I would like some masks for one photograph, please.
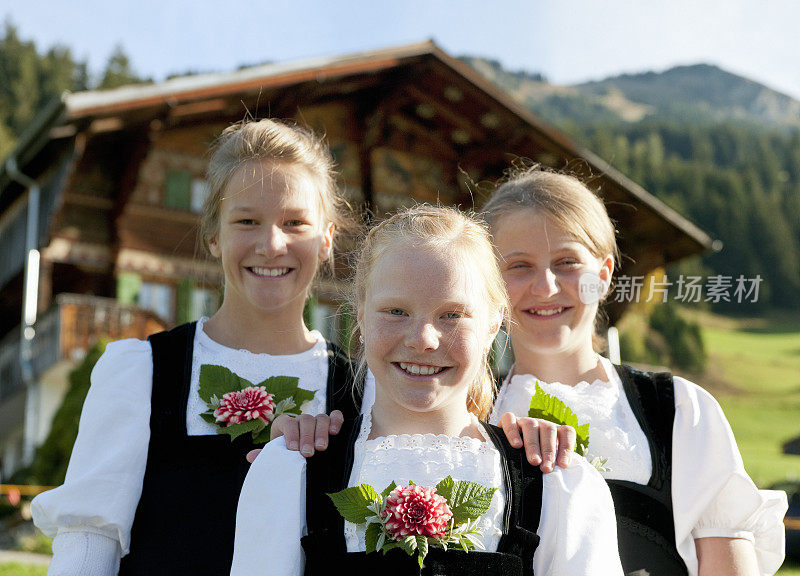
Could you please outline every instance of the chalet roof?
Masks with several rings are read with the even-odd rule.
[[[35,160],[41,150],[59,140],[67,140],[82,131],[92,134],[160,119],[173,123],[206,115],[241,117],[244,98],[257,103],[262,93],[267,94],[271,116],[291,116],[303,102],[345,97],[366,90],[405,90],[404,98],[422,100],[431,94],[430,76],[436,76],[442,85],[454,84],[475,97],[469,103],[438,93],[436,103],[445,114],[448,126],[419,123],[409,127],[419,135],[428,130],[439,130],[445,140],[450,136],[464,144],[482,130],[483,146],[472,151],[483,155],[489,145],[497,149],[515,147],[524,153],[530,150],[544,150],[566,160],[581,159],[586,163],[605,199],[613,204],[633,206],[637,214],[630,216],[612,214],[621,230],[626,230],[626,219],[635,218],[646,221],[639,234],[665,243],[666,260],[671,261],[711,248],[713,240],[696,226],[590,151],[577,145],[562,133],[542,122],[539,118],[467,65],[429,41],[421,43],[349,55],[261,65],[232,72],[179,77],[159,83],[67,94],[40,114],[21,138],[13,154],[19,166],[34,176],[45,168]],[[0,213],[9,204],[7,189],[11,183],[4,165],[0,169]],[[506,127],[502,132],[488,120],[486,110],[501,116]],[[456,137],[452,125],[463,127],[466,134]],[[469,146],[454,146],[457,153],[469,154]],[[497,165],[509,163],[504,149]],[[468,109],[460,118],[454,108]]]

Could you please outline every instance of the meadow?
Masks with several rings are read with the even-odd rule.
[[[696,312],[693,316],[700,324],[708,357],[708,364],[705,374],[694,379],[714,394],[730,422],[739,446],[746,469],[756,483],[762,488],[783,480],[800,480],[800,455],[784,454],[782,448],[785,442],[800,437],[800,313],[768,312],[758,317],[725,317]],[[788,560],[779,571],[777,576],[800,576],[800,551],[795,551],[793,559]]]
[[[787,455],[782,452],[783,443],[800,436],[800,313],[772,312],[756,318],[733,318],[703,314],[698,318],[709,359],[705,375],[694,378],[717,398],[730,422],[740,448],[747,471],[759,486],[765,487],[777,481],[800,479],[800,455]]]

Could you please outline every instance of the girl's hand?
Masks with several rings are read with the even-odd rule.
[[[558,425],[550,421],[526,417],[516,417],[512,412],[506,412],[500,419],[499,424],[503,429],[510,444],[516,448],[524,447],[528,461],[535,466],[539,466],[543,473],[553,472],[555,462],[561,468],[568,468],[576,443],[576,433],[572,427],[565,425]]]
[[[533,466],[540,466],[542,473],[550,473],[554,468],[554,463],[563,468],[568,467],[575,447],[576,437],[574,429],[565,425],[559,426],[549,421],[525,417],[518,418],[509,412],[501,417],[500,424],[512,446],[519,448],[524,446],[528,460]],[[271,439],[285,435],[287,448],[294,451],[298,450],[306,457],[312,456],[315,450],[326,450],[329,436],[339,433],[344,417],[340,411],[334,410],[330,416],[323,414],[317,416],[303,415],[296,417],[281,415],[273,422],[271,430]],[[247,454],[248,462],[253,462],[261,450],[254,450]]]
[[[284,414],[277,417],[272,424],[270,434],[270,440],[284,435],[287,448],[293,451],[300,451],[303,456],[308,457],[312,456],[316,450],[323,450],[327,448],[329,435],[335,435],[340,431],[343,420],[343,414],[338,410],[333,410],[331,415],[321,414],[315,417],[305,414],[295,417]],[[247,459],[251,464],[260,452],[260,448],[247,453]]]

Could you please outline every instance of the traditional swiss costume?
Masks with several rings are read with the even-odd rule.
[[[784,534],[782,519],[786,509],[786,495],[778,491],[758,490],[745,471],[732,431],[718,403],[705,390],[682,378],[666,373],[650,373],[611,364],[606,358],[600,358],[607,379],[580,383],[574,386],[539,381],[530,374],[514,375],[506,379],[501,388],[490,419],[494,423],[505,411],[526,416],[537,383],[545,393],[557,396],[577,414],[579,423],[589,422],[589,457],[605,459],[603,474],[611,490],[616,509],[620,554],[626,574],[648,574],[652,576],[698,575],[698,567],[694,539],[705,537],[747,538],[754,543],[761,574],[770,576],[782,564],[784,553]]]
[[[352,375],[349,359],[317,332],[311,332],[317,343],[301,354],[275,356],[228,348],[212,340],[203,330],[203,320],[151,336],[148,341],[128,340],[110,343],[92,373],[92,384],[84,406],[79,431],[64,484],[33,499],[34,521],[43,532],[55,537],[49,575],[114,576],[119,563],[119,575],[227,575],[231,564],[236,506],[243,481],[249,467],[244,455],[255,447],[248,433],[233,441],[199,416],[209,408],[198,394],[200,367],[204,364],[221,365],[256,384],[271,376],[298,376],[299,387],[316,392],[314,398],[303,406],[304,413],[316,414],[338,408],[353,418],[357,413],[350,386]]]

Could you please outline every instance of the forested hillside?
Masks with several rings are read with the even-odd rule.
[[[97,78],[92,78],[84,61],[75,59],[68,47],[56,46],[40,52],[32,41],[24,40],[15,26],[7,20],[0,38],[0,158],[4,158],[13,147],[17,139],[38,112],[53,98],[65,91],[77,91],[92,88],[108,88],[145,81],[133,72],[128,58],[119,46],[110,56],[104,69]]]
[[[800,102],[754,82],[707,65],[677,67],[662,73],[627,75],[588,84],[564,87],[550,85],[540,74],[504,71],[498,62],[476,58],[465,58],[473,67],[511,93],[546,122],[557,126],[647,189],[690,218],[713,237],[724,242],[721,252],[705,254],[701,261],[682,265],[684,272],[751,278],[763,277],[758,302],[743,311],[740,304],[720,302],[718,308],[746,312],[769,306],[800,308],[800,114]]]

